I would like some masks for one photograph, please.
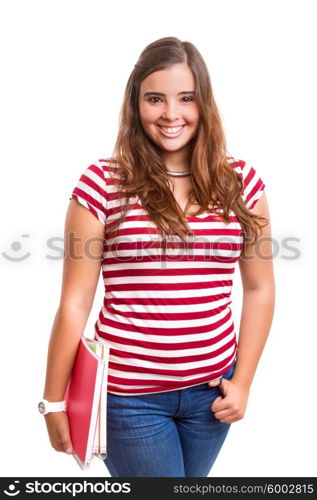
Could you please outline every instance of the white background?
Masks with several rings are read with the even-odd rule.
[[[276,308],[272,328],[252,385],[245,419],[233,424],[211,472],[211,476],[316,476],[316,293],[316,242],[313,207],[316,189],[316,96],[315,49],[317,41],[313,1],[213,0],[143,2],[95,0],[16,1],[2,1],[0,5],[1,87],[1,243],[1,360],[1,476],[108,476],[104,463],[95,459],[89,471],[82,472],[72,457],[55,451],[50,446],[43,417],[37,413],[37,403],[43,393],[47,346],[60,295],[64,220],[71,192],[80,175],[89,164],[111,154],[117,132],[119,112],[127,80],[143,48],[153,41],[166,36],[174,36],[194,43],[204,57],[210,72],[215,97],[223,119],[229,150],[235,156],[251,163],[264,180],[270,208],[275,249],[274,263],[277,291]],[[101,279],[85,333],[90,337],[102,303],[103,288]],[[238,331],[242,294],[239,271],[237,266],[232,306]],[[48,248],[48,238],[60,238],[57,251]],[[290,245],[298,252],[284,248],[286,238],[296,238]]]

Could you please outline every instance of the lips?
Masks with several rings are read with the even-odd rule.
[[[178,137],[183,131],[185,124],[180,126],[174,127],[164,127],[160,125],[158,125],[158,127],[160,131],[165,137],[172,138]],[[172,132],[173,131],[168,131],[168,129],[175,130]]]

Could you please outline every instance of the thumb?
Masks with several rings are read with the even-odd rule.
[[[73,448],[71,442],[69,441],[65,441],[67,442],[63,442],[63,447],[65,452],[69,454],[71,454],[73,452]]]
[[[221,377],[214,379],[208,382],[208,384],[211,388],[212,387],[220,386],[223,380],[222,375]]]
[[[62,445],[64,452],[70,454],[73,452],[73,448],[71,440],[69,435],[65,434],[61,438]]]
[[[224,399],[220,396],[218,396],[213,402],[211,406],[211,410],[214,411],[218,411],[219,407],[218,409],[218,403],[222,402],[222,399]]]

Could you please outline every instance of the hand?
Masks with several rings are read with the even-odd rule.
[[[214,387],[219,386],[220,391],[223,393],[224,397],[218,396],[213,402],[211,409],[214,413],[215,418],[219,419],[219,421],[227,423],[233,423],[243,418],[246,410],[249,393],[250,392],[231,381],[223,378],[221,383],[219,383],[219,379],[215,379],[207,383],[209,386]]]
[[[60,411],[62,412],[55,412],[49,413],[45,415],[45,419],[49,436],[50,441],[52,446],[56,451],[63,452],[70,454],[73,452],[73,447],[71,441],[70,435],[68,418],[66,412]]]

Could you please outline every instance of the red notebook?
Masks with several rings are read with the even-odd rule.
[[[65,395],[66,405],[66,410],[68,417],[74,457],[82,469],[88,468],[94,455],[104,459],[107,453],[106,448],[106,443],[107,388],[108,369],[109,355],[109,348],[105,343],[87,338],[82,335],[78,348],[72,371]]]

